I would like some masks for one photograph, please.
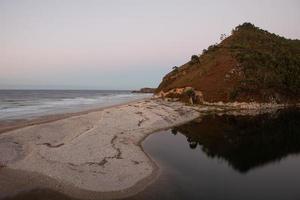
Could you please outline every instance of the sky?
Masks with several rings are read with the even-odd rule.
[[[200,54],[203,49],[214,43],[219,42],[220,35],[224,33],[228,35],[234,27],[245,22],[250,22],[259,27],[291,39],[300,39],[300,0],[153,0],[0,0],[0,89],[137,89],[143,87],[157,87],[164,75],[170,71],[173,66],[179,66],[188,61],[193,54]]]

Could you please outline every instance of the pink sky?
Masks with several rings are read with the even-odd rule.
[[[1,0],[0,5],[0,70],[0,88],[16,88],[105,89],[134,89],[146,86],[155,87],[164,75],[175,65],[180,65],[187,61],[192,54],[198,54],[209,45],[218,41],[221,33],[230,33],[231,29],[244,22],[249,21],[262,28],[289,38],[300,39],[300,28],[299,24],[300,16],[300,3],[296,0],[279,1],[273,0],[263,0],[241,1],[236,0],[218,1],[180,1],[176,0],[164,1],[137,1],[128,0],[112,1],[54,0],[29,0],[25,1],[9,0]]]

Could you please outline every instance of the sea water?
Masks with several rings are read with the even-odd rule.
[[[117,90],[0,90],[0,120],[32,118],[40,116],[48,115],[65,113],[81,111],[115,105],[149,97],[152,95],[150,94],[143,94],[131,93],[131,91]]]

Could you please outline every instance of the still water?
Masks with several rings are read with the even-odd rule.
[[[179,126],[167,131],[163,131],[149,136],[143,143],[143,147],[162,168],[162,173],[157,182],[131,199],[182,199],[197,200],[202,199],[219,200],[254,200],[258,199],[289,200],[296,200],[300,198],[300,110],[286,110],[254,116],[209,115],[186,124]]]
[[[175,199],[192,200],[291,200],[300,200],[300,109],[295,109],[277,111],[272,113],[253,116],[240,116],[211,114],[175,128],[150,135],[143,143],[143,148],[161,168],[161,173],[157,180],[143,191],[127,199],[134,200],[144,199],[149,200]],[[34,199],[59,200],[72,199],[62,194],[44,189],[36,189],[36,190],[23,193],[6,199],[10,200],[30,200]]]

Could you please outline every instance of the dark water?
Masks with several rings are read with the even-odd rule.
[[[255,116],[209,115],[169,130],[150,135],[143,143],[144,148],[159,165],[163,171],[157,181],[138,194],[127,199],[134,200],[146,199],[153,200],[172,199],[195,200],[289,200],[300,200],[300,111],[296,109],[278,111],[270,114],[264,114]],[[62,194],[53,191],[42,189],[38,189],[7,198],[11,200],[32,199],[38,200],[47,199],[61,200],[70,198]]]
[[[162,168],[162,174],[156,183],[131,199],[182,199],[197,200],[202,199],[219,200],[263,200],[267,199],[280,200],[296,200],[300,198],[300,110],[286,110],[274,113],[259,115],[254,117],[244,116],[239,117],[227,115],[220,116],[210,115],[167,131],[163,131],[149,136],[143,144],[144,148]]]
[[[51,114],[55,114],[69,112],[73,112],[80,111],[97,107],[115,105],[115,104],[124,103],[129,101],[144,98],[148,95],[142,94],[134,94],[130,91],[110,90],[0,90],[0,120],[17,119],[29,118]]]

